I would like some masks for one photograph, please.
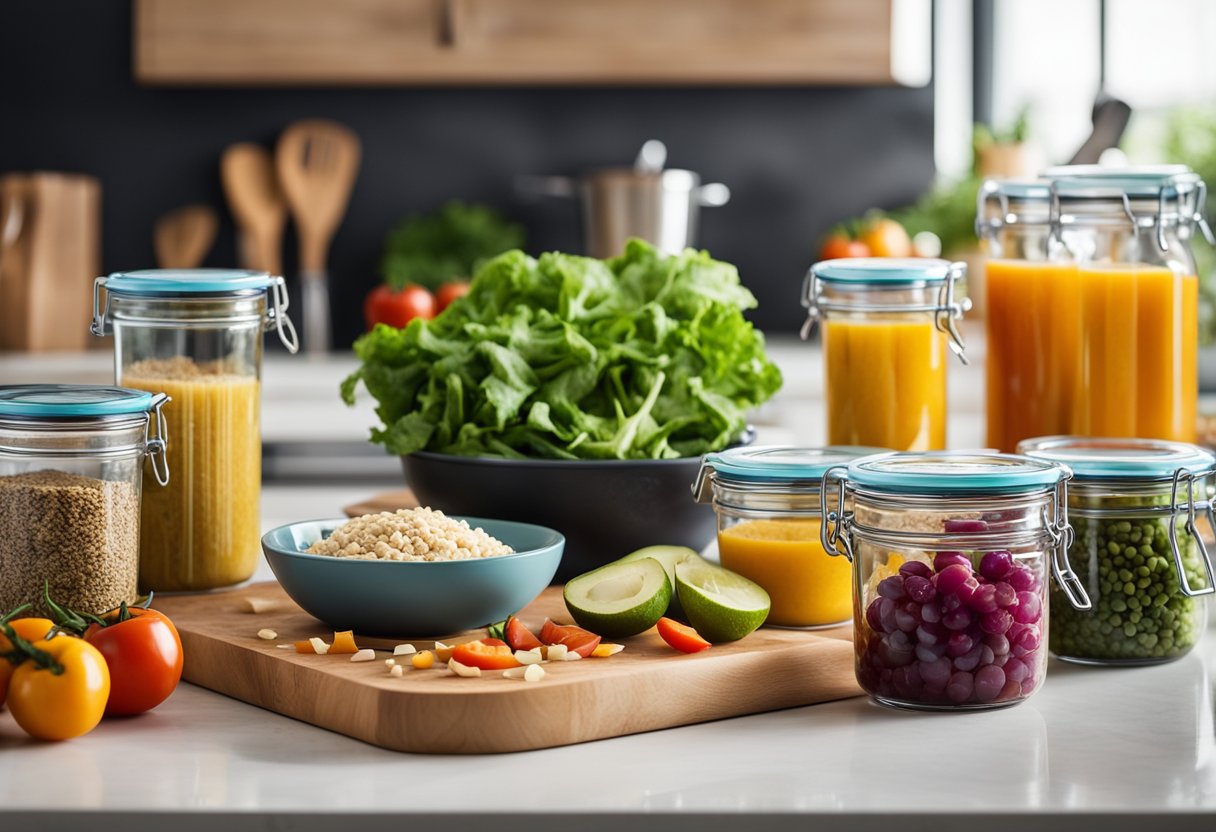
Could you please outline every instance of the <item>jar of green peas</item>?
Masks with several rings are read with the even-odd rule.
[[[1216,591],[1211,560],[1196,524],[1200,518],[1216,533],[1211,494],[1216,455],[1190,444],[1157,440],[1054,436],[1026,440],[1019,444],[1019,453],[1065,464],[1074,471],[1067,507],[1076,535],[1067,555],[1072,570],[1079,575],[1092,602],[1092,610],[1082,611],[1067,603],[1055,585],[1051,589],[1049,648],[1059,659],[1078,663],[1108,665],[1144,665],[1170,661],[1186,654],[1198,640],[1206,623],[1204,597]]]

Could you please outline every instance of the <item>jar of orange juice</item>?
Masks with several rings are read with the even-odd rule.
[[[872,448],[850,447],[803,448],[782,445],[732,449],[705,455],[693,492],[699,502],[711,502],[717,516],[717,538],[721,565],[758,583],[769,593],[772,605],[766,625],[799,628],[830,626],[847,621],[851,614],[852,594],[849,563],[826,555],[820,539],[821,513],[820,489],[824,471],[880,450]]]
[[[1025,198],[1013,199],[1017,185],[987,183],[981,191],[978,230],[994,259],[986,264],[989,298],[987,398],[988,443],[1003,451],[1013,451],[1019,441],[1041,435],[1066,434],[1194,442],[1197,416],[1198,277],[1189,242],[1197,228],[1211,236],[1202,214],[1206,193],[1202,179],[1183,165],[1118,168],[1067,166],[1047,170],[1039,186],[1026,186]],[[1024,233],[1009,233],[1014,225],[1022,225]]]
[[[174,475],[167,487],[146,493],[141,509],[139,591],[205,590],[240,583],[252,575],[260,558],[259,525],[261,468],[260,389],[263,332],[273,329],[292,353],[299,345],[287,312],[288,300],[283,278],[252,270],[135,270],[95,280],[93,333],[114,335],[116,382],[125,387],[167,393],[172,400],[162,409],[172,441],[167,452]]]
[[[946,365],[948,347],[966,364],[965,346],[956,324],[971,304],[959,287],[967,272],[965,264],[934,259],[854,258],[818,262],[810,268],[804,287],[803,305],[809,310],[803,337],[821,320],[824,360],[828,444],[874,446],[914,452],[946,448]]]

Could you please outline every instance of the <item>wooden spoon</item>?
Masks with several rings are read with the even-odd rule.
[[[161,268],[172,269],[185,269],[196,268],[203,260],[213,245],[218,227],[218,219],[215,211],[207,205],[195,204],[176,209],[158,219],[154,228],[154,242],[157,261]]]
[[[228,146],[221,158],[221,179],[230,209],[240,229],[240,261],[243,267],[278,275],[282,273],[281,254],[281,240],[286,217],[286,204],[278,180],[273,159],[268,151],[254,143],[242,142]]]
[[[360,162],[360,143],[356,135],[345,126],[329,120],[313,119],[294,123],[283,132],[276,149],[276,167],[283,192],[298,229],[303,297],[305,349],[311,353],[325,352],[329,347],[330,331],[326,262],[329,245],[346,209]]]

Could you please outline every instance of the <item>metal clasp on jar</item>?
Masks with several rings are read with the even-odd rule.
[[[156,481],[163,487],[168,485],[170,476],[167,454],[168,433],[166,420],[162,409],[171,399],[168,395],[162,393],[154,395],[145,438],[145,445]]]
[[[820,492],[820,505],[822,517],[820,536],[824,550],[831,556],[844,556],[848,562],[854,563],[854,556],[851,540],[851,516],[845,513],[847,472],[847,467],[837,466],[826,471],[823,476],[823,482]],[[831,490],[830,485],[833,479],[836,483],[836,510],[828,510],[828,495]]]
[[[1208,550],[1196,526],[1196,510],[1202,508],[1212,532],[1216,533],[1216,517],[1211,500],[1204,500],[1197,504],[1194,495],[1196,481],[1202,483],[1207,474],[1197,476],[1181,469],[1175,471],[1172,481],[1170,505],[1172,512],[1167,524],[1169,542],[1179,580],[1179,586],[1183,594],[1189,597],[1200,597],[1216,593],[1216,582],[1213,577],[1213,566]],[[1206,586],[1199,588],[1192,587],[1187,576],[1177,533],[1177,515],[1185,509],[1187,515],[1186,528],[1197,547],[1205,572]],[[1184,484],[1186,489],[1185,504],[1178,503],[1179,489]]]
[[[105,336],[111,334],[107,327],[109,311],[109,292],[106,293],[104,308],[102,304],[101,293],[108,279],[104,276],[98,276],[94,281],[93,304],[93,314],[90,329],[92,334],[96,336]]]
[[[287,292],[285,279],[281,276],[274,276],[272,285],[270,289],[270,309],[268,310],[265,331],[276,329],[282,343],[292,355],[299,350],[299,339],[293,323],[286,313],[289,306],[289,297]]]
[[[1092,609],[1092,602],[1079,577],[1072,569],[1066,555],[1074,540],[1074,530],[1068,519],[1067,476],[1059,482],[1054,490],[1050,517],[1045,506],[1043,510],[1044,527],[1048,534],[1052,545],[1051,565],[1053,576],[1073,608],[1083,612]]]

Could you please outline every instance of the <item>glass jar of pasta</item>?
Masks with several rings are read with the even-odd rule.
[[[1206,623],[1204,600],[1216,590],[1211,560],[1196,524],[1201,516],[1216,533],[1210,494],[1216,458],[1210,451],[1188,444],[1154,440],[1055,436],[1021,442],[1020,450],[1028,456],[1067,464],[1075,475],[1069,491],[1069,513],[1076,537],[1068,552],[1069,565],[1082,579],[1094,608],[1081,612],[1064,603],[1059,589],[1053,587],[1050,649],[1060,659],[1087,664],[1139,665],[1166,662],[1187,654],[1199,639]]]
[[[172,437],[168,459],[175,475],[169,486],[147,494],[142,505],[139,583],[141,591],[203,590],[236,584],[251,577],[259,558],[259,505],[261,474],[260,404],[263,331],[274,329],[292,353],[299,344],[286,312],[288,303],[284,280],[261,272],[201,269],[131,271],[96,279],[93,330],[96,335],[114,333],[116,382],[126,387],[167,393],[172,400],[163,410]]]
[[[896,450],[937,450],[946,448],[946,376],[947,346],[966,364],[965,345],[956,325],[971,304],[962,294],[966,265],[936,259],[855,258],[824,261],[812,265],[804,284],[803,305],[809,310],[803,338],[821,321],[824,361],[828,445],[887,447]]]
[[[983,709],[1015,704],[1030,696],[1043,682],[1047,656],[1047,587],[1049,573],[1055,576],[1072,604],[1087,609],[1090,603],[1076,575],[1070,572],[1063,554],[1071,537],[1064,492],[1069,470],[1060,464],[1017,456],[956,453],[897,453],[862,458],[824,473],[822,542],[828,554],[845,556],[853,565],[855,669],[860,686],[881,704],[918,709]]]

